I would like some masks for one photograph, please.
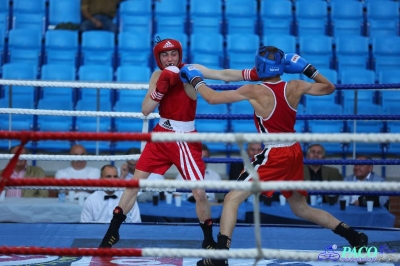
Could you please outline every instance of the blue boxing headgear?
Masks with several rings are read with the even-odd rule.
[[[262,46],[257,50],[255,60],[255,66],[257,74],[260,78],[266,78],[283,75],[284,71],[285,63],[284,52],[276,47],[270,46]]]

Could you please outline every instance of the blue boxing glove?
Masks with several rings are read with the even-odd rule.
[[[190,83],[196,91],[200,85],[206,85],[206,84],[203,79],[203,75],[200,70],[195,67],[192,65],[184,65],[180,70],[180,75],[182,82],[186,83]]]
[[[286,64],[284,70],[285,73],[292,73],[290,74],[297,73],[302,73],[311,79],[314,79],[315,77],[319,72],[315,67],[308,63],[305,59],[294,53],[287,53],[289,54],[285,54],[285,60]]]

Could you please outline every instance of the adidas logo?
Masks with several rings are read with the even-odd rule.
[[[167,48],[174,47],[174,45],[169,41],[168,41],[164,44],[163,48]]]
[[[167,120],[163,123],[163,127],[167,128],[168,129],[173,130],[173,127],[171,125],[169,120]]]

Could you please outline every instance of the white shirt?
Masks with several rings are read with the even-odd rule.
[[[216,172],[212,170],[207,168],[205,171],[204,181],[220,181],[221,179],[220,175]],[[208,196],[209,201],[211,201],[215,200],[215,193],[207,193],[207,198]],[[180,173],[176,176],[176,180],[184,180]],[[188,193],[187,198],[188,196],[188,198],[192,196],[192,193]]]
[[[63,169],[58,170],[55,175],[55,178],[58,179],[64,178],[71,179],[99,179],[101,175],[100,170],[100,169],[88,166],[82,169],[78,170],[75,169],[71,166],[68,167]]]
[[[81,214],[80,223],[109,223],[113,217],[113,211],[118,204],[120,199],[123,192],[122,190],[114,191],[114,195],[118,195],[116,199],[110,198],[106,200],[104,198],[105,195],[109,195],[102,191],[96,191],[92,194],[85,200]],[[127,215],[125,222],[130,223],[141,223],[141,219],[139,207],[137,201],[132,209]]]
[[[352,195],[350,198],[350,204],[354,204],[358,199],[360,195]],[[361,182],[369,180],[371,173],[369,173],[365,179],[361,181],[359,180],[354,176],[354,181],[359,182]]]

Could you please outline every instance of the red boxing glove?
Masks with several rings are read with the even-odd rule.
[[[154,101],[158,101],[159,102],[167,92],[169,88],[175,85],[180,81],[179,68],[175,66],[169,66],[164,69],[161,73],[157,81],[156,85],[156,89],[151,93],[151,97]]]
[[[246,69],[242,70],[242,74],[243,80],[248,81],[259,81],[261,80],[258,75],[254,66],[252,69]]]

